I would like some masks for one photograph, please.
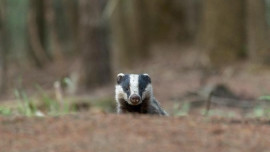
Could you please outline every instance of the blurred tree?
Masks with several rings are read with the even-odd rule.
[[[263,0],[255,0],[257,1],[252,0],[248,0],[247,3],[247,37],[248,45],[249,55],[253,62],[260,63],[265,63],[270,64],[270,45],[269,40],[270,42],[269,32],[267,26],[266,12],[265,1]]]
[[[148,22],[149,30],[147,33],[152,42],[158,41],[165,41],[169,39],[170,42],[172,39],[176,39],[176,37],[180,39],[185,39],[187,35],[185,27],[184,16],[183,1],[179,1],[171,0],[170,1],[164,0],[156,0],[154,4],[152,1],[145,1],[146,6],[146,10],[149,15],[148,16]]]
[[[201,9],[201,0],[169,0],[171,1],[165,0],[155,0],[155,4],[151,1],[144,1],[146,9],[146,11],[148,14],[147,18],[147,22],[149,27],[147,33],[151,36],[149,36],[152,42],[158,42],[162,41],[169,42],[173,41],[180,42],[187,42],[192,41],[196,38],[198,30],[200,19],[199,20]]]
[[[53,54],[53,58],[60,59],[64,58],[63,57],[63,52],[61,44],[58,33],[58,30],[56,24],[57,17],[55,13],[54,2],[57,2],[54,0],[44,0],[45,10],[46,26],[48,34],[49,46],[51,51],[49,51]]]
[[[31,49],[29,50],[30,52],[31,57],[33,58],[35,62],[38,67],[42,67],[45,62],[49,59],[52,59],[51,55],[49,53],[46,49],[45,25],[44,18],[44,1],[42,0],[37,0],[39,1],[34,0],[30,0],[30,7],[28,13],[28,27],[29,37]]]
[[[7,55],[6,42],[5,44],[4,38],[6,34],[6,30],[4,22],[5,18],[5,0],[0,0],[0,95],[4,93],[6,89],[7,81]]]
[[[38,34],[40,41],[40,42],[42,46],[45,50],[46,52],[46,56],[50,59],[52,59],[51,55],[47,50],[47,39],[46,28],[45,11],[45,0],[31,0],[31,3],[32,7],[30,6],[34,12],[35,14],[35,19],[38,30]],[[31,9],[30,10],[31,12]]]
[[[76,0],[61,0],[61,5],[62,3],[64,17],[63,17],[66,21],[67,28],[65,31],[66,34],[68,34],[68,36],[65,35],[68,39],[64,42],[66,47],[64,48],[68,50],[69,50],[73,53],[80,53],[79,47],[78,36],[78,18],[79,20],[78,13],[78,1]],[[59,27],[62,28],[63,24],[59,24]]]
[[[244,54],[245,48],[244,49],[245,43],[245,0],[236,0],[238,1],[230,0],[205,0],[203,4],[203,12],[202,23],[201,44],[203,44],[203,48],[207,50],[209,55],[210,63],[215,67],[226,65],[229,63],[235,62],[237,60]]]
[[[9,50],[9,54],[15,59],[19,59],[26,58],[28,54],[29,46],[29,39],[27,29],[27,18],[29,6],[29,0],[17,1],[19,0],[7,0],[5,5],[6,15],[5,24],[6,30],[8,37],[5,37],[6,41],[8,41],[9,45],[8,43],[7,49]],[[14,60],[17,61],[19,60]]]
[[[110,58],[110,54],[109,53],[107,37],[106,32],[107,27],[101,19],[102,13],[102,0],[79,0],[79,9],[80,23],[79,27],[80,33],[80,46],[82,51],[83,71],[84,74],[83,77],[85,85],[89,88],[108,83],[111,79]]]
[[[202,10],[201,11],[202,1],[200,0],[184,0],[183,2],[182,0],[184,7],[184,13],[185,25],[187,33],[188,40],[195,40],[197,35],[200,24],[201,19],[200,18],[200,13]]]
[[[115,7],[111,9],[115,9],[114,13],[111,17],[111,29],[112,37],[111,35],[112,44],[114,52],[113,54],[114,64],[114,68],[119,69],[126,67],[130,67],[134,65],[134,63],[145,60],[149,55],[149,50],[148,33],[147,14],[145,10],[145,2],[142,0],[120,0],[109,3],[110,7]]]

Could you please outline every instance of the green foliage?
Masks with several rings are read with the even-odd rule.
[[[102,109],[107,112],[111,112],[115,111],[115,102],[110,99],[112,98],[104,98],[106,99],[102,99],[94,101],[92,105],[95,107]]]
[[[264,109],[260,106],[256,106],[253,111],[253,116],[256,117],[261,117],[265,116],[266,113]]]
[[[270,95],[265,95],[267,96],[263,96],[259,97],[259,100],[265,100],[270,101]]]
[[[270,117],[270,109],[269,105],[264,105],[260,104],[256,106],[251,113],[251,114],[248,115],[248,117],[257,117],[255,118],[260,117]]]
[[[189,102],[185,102],[181,105],[178,103],[174,104],[173,108],[173,112],[175,116],[183,116],[188,115],[188,114],[190,110],[190,103]]]
[[[232,117],[236,117],[237,114],[233,111],[229,111],[220,109],[211,109],[213,110],[209,110],[207,115],[210,116],[218,116],[232,118]],[[202,111],[201,109],[201,114],[204,115],[206,111],[205,110],[204,108]]]
[[[115,111],[115,102],[113,102],[111,98],[103,98],[91,99],[83,97],[68,97],[64,98],[64,93],[62,93],[61,88],[60,91],[58,89],[54,90],[56,92],[50,92],[56,94],[50,94],[43,90],[43,88],[36,84],[36,95],[30,96],[22,89],[15,89],[14,94],[18,102],[16,104],[12,104],[12,106],[0,106],[0,115],[6,115],[4,116],[13,115],[17,115],[30,116],[28,117],[35,116],[42,116],[51,115],[53,116],[74,113],[81,111],[96,110],[102,112],[111,112]],[[65,88],[72,86],[71,80],[67,79],[63,79],[63,85],[66,85]],[[58,95],[60,97],[54,97]]]
[[[0,106],[0,115],[4,115],[7,116],[11,115],[12,112],[10,108]]]
[[[17,109],[20,114],[28,116],[35,116],[37,111],[37,108],[35,104],[29,99],[27,94],[23,91],[20,91],[16,89],[14,92],[14,93],[16,97],[20,102],[18,107]]]
[[[36,87],[39,91],[41,95],[41,100],[45,105],[45,111],[50,115],[54,115],[65,114],[69,113],[76,112],[76,110],[73,105],[68,103],[69,102],[62,101],[58,101],[55,99],[51,97],[38,85],[36,85]]]
[[[0,115],[10,115],[18,113],[19,115],[32,116],[56,115],[66,114],[69,113],[76,112],[76,110],[73,105],[68,102],[61,101],[57,101],[57,100],[49,96],[40,86],[36,85],[36,87],[38,90],[40,94],[40,99],[35,99],[35,100],[29,97],[26,92],[22,90],[16,89],[14,91],[15,96],[18,100],[19,101],[18,106],[12,110],[9,108],[0,107]]]

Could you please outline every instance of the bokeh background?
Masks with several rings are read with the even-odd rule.
[[[51,113],[87,110],[107,112],[114,112],[114,87],[116,74],[121,72],[126,73],[148,73],[153,80],[154,94],[166,110],[173,115],[184,115],[190,113],[192,108],[201,107],[203,110],[210,93],[216,96],[214,103],[227,111],[233,109],[232,113],[226,112],[230,116],[251,114],[258,116],[268,114],[269,109],[261,109],[267,104],[256,100],[261,96],[270,94],[270,75],[269,71],[270,59],[270,0],[157,0],[153,1],[141,0],[0,0],[0,74],[1,114],[15,114],[40,115]],[[194,112],[201,115],[201,109]],[[224,114],[219,111],[212,114]]]

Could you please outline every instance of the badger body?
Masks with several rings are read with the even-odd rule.
[[[117,75],[117,83],[115,87],[115,95],[117,106],[117,113],[121,114],[122,113],[132,113],[149,114],[164,115],[168,115],[160,106],[159,102],[154,98],[153,91],[151,83],[151,79],[148,74],[125,74],[121,73]]]

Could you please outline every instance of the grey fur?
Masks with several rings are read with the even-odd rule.
[[[122,99],[118,99],[120,100],[117,102],[117,110],[118,114],[129,113],[136,113],[145,114],[162,115],[168,115],[166,111],[161,108],[159,103],[156,99],[152,98],[154,99],[152,100],[143,101],[140,105],[131,105],[127,103],[127,102]]]

